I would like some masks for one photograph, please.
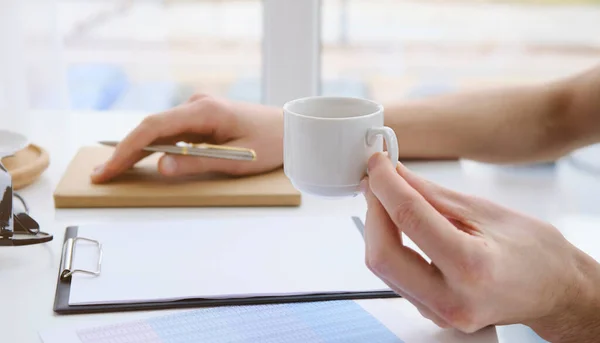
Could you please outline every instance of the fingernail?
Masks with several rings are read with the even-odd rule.
[[[163,158],[162,163],[162,169],[165,174],[171,175],[176,173],[177,167],[177,162],[174,156],[167,155]]]
[[[102,173],[104,169],[105,165],[103,164],[96,166],[93,170],[93,175],[98,175]]]
[[[368,182],[366,178],[362,180],[359,185],[359,188],[362,193],[365,194],[367,191]]]

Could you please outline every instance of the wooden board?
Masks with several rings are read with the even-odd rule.
[[[301,194],[293,186],[281,169],[258,175],[239,177],[208,175],[175,179],[163,176],[157,172],[158,154],[154,154],[139,162],[136,166],[110,182],[102,184],[93,184],[90,180],[90,175],[95,167],[106,161],[112,152],[112,147],[82,147],[72,160],[55,190],[54,201],[56,208],[138,207],[197,207],[220,206],[298,206],[301,202]]]
[[[40,147],[34,144],[30,144],[25,148],[16,152],[14,155],[2,158],[2,163],[12,177],[13,190],[18,190],[31,184],[39,178],[47,168],[49,165],[49,155],[47,151]]]

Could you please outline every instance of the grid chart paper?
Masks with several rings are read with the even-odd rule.
[[[81,343],[209,343],[248,343],[253,342],[276,343],[306,343],[310,342],[329,343],[353,342],[404,343],[375,318],[353,301],[331,301],[285,304],[224,307],[218,307],[195,310],[138,321],[78,330],[77,334]]]

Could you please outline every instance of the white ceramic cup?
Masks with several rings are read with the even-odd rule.
[[[354,196],[360,192],[359,185],[367,172],[367,164],[370,157],[377,152],[382,152],[384,138],[391,163],[396,166],[398,159],[398,145],[396,135],[391,128],[384,126],[384,111],[382,105],[366,99],[341,97],[321,97],[317,96],[294,100],[284,104],[284,172],[296,189],[304,193],[320,196],[335,197]]]

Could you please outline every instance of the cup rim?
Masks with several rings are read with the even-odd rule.
[[[383,105],[379,103],[369,99],[357,97],[341,96],[309,96],[287,101],[283,106],[283,111],[296,116],[308,119],[317,120],[331,121],[348,120],[358,120],[375,116],[383,111]],[[291,106],[299,102],[310,100],[324,100],[322,99],[333,100],[356,100],[374,105],[378,109],[368,114],[350,117],[336,118],[318,117],[301,114],[295,111],[290,110]]]

